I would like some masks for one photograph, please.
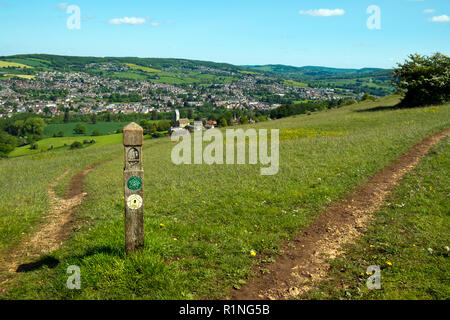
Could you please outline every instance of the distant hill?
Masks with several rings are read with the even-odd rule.
[[[183,59],[161,58],[111,57],[82,57],[41,54],[23,54],[11,56],[0,56],[0,60],[6,65],[22,65],[31,67],[22,72],[31,76],[40,71],[83,72],[116,79],[143,80],[178,85],[191,84],[210,85],[238,81],[246,77],[266,77],[268,81],[282,81],[286,84],[294,85],[298,83],[311,87],[325,87],[349,89],[357,93],[366,92],[379,96],[389,95],[394,92],[391,82],[391,76],[392,70],[374,68],[352,69],[345,69],[311,66],[298,67],[274,64],[260,66],[256,65],[238,66],[232,64]],[[10,69],[3,70],[0,66],[0,71],[11,73]]]
[[[316,66],[308,66],[300,67],[281,65],[246,65],[245,68],[255,72],[260,72],[268,76],[279,77],[284,79],[307,83],[309,87],[332,87],[352,90],[356,92],[367,92],[379,96],[385,96],[393,93],[394,89],[391,83],[392,73],[391,69],[372,68],[352,69],[345,69]]]
[[[12,61],[19,60],[24,64],[36,66],[36,64],[62,70],[66,69],[79,70],[85,69],[85,66],[89,64],[114,63],[122,64],[131,63],[145,67],[151,67],[157,69],[169,68],[174,67],[195,69],[200,67],[213,68],[225,71],[236,72],[246,69],[244,67],[236,66],[230,64],[202,61],[182,59],[166,58],[148,58],[126,57],[87,57],[65,56],[42,54],[25,54],[27,55],[0,56],[0,60]]]
[[[335,68],[316,66],[307,66],[299,67],[283,65],[248,65],[243,67],[254,71],[258,71],[268,73],[280,74],[285,75],[292,75],[292,74],[305,76],[306,77],[317,77],[351,75],[359,76],[363,75],[384,74],[389,74],[393,71],[389,69],[373,68],[351,69],[339,68]]]

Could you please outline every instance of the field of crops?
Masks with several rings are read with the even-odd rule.
[[[153,73],[157,72],[161,72],[162,71],[157,69],[146,67],[145,67],[130,63],[126,63],[125,65],[126,65],[132,69],[137,70],[141,70],[147,72]]]
[[[122,188],[123,153],[119,134],[117,143],[74,151],[54,152],[0,161],[0,254],[5,253],[42,223],[42,218],[47,209],[46,187],[67,169],[73,175],[92,163],[104,162],[87,176],[86,192],[90,195],[75,213],[80,227],[62,247],[50,255],[59,263],[52,267],[45,266],[18,275],[4,296],[8,298],[59,299],[167,299],[222,298],[245,283],[252,274],[252,267],[257,265],[263,274],[265,262],[272,261],[285,241],[292,238],[315,218],[329,203],[339,200],[377,171],[385,167],[411,146],[425,137],[450,126],[450,106],[407,109],[392,108],[398,101],[398,97],[389,97],[379,101],[363,103],[329,111],[298,116],[242,127],[280,129],[280,166],[278,174],[273,176],[260,176],[260,165],[174,165],[171,160],[171,153],[174,143],[168,138],[147,140],[144,145],[145,195],[145,248],[142,253],[127,258],[124,253],[124,232]],[[71,265],[81,266],[82,289],[73,291],[66,289],[67,269]],[[63,191],[69,179],[63,179],[58,186],[59,193]]]
[[[6,68],[10,67],[17,68],[32,68],[32,67],[20,63],[5,61],[0,61],[0,68]]]

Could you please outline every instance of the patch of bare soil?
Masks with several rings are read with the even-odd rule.
[[[327,275],[329,268],[328,260],[344,253],[341,248],[345,244],[354,242],[365,230],[371,219],[373,213],[381,207],[386,198],[404,175],[413,169],[434,145],[450,133],[449,128],[423,140],[414,146],[390,165],[376,174],[366,183],[356,188],[354,192],[342,201],[331,206],[310,225],[294,240],[289,242],[283,249],[283,254],[277,257],[276,262],[264,267],[270,272],[251,280],[240,290],[231,293],[229,298],[239,300],[270,299],[275,300],[299,298],[308,291],[316,287]]]
[[[83,191],[84,179],[89,172],[95,168],[98,164],[94,164],[74,176],[69,183],[65,197],[59,197],[54,190],[59,181],[69,174],[69,170],[55,180],[49,187],[47,192],[50,208],[48,213],[45,217],[42,227],[29,237],[22,242],[17,248],[0,258],[0,286],[9,282],[12,278],[7,276],[16,272],[20,272],[28,268],[32,268],[38,262],[31,262],[42,255],[48,254],[57,249],[69,238],[74,226],[72,214],[74,208],[80,205],[87,194]],[[0,289],[0,294],[4,291]]]

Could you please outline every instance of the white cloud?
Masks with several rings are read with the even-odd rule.
[[[109,23],[112,24],[118,25],[123,24],[138,25],[142,25],[146,23],[147,21],[148,20],[144,18],[130,17],[126,17],[122,18],[116,18],[109,20]]]
[[[437,22],[439,23],[450,22],[450,17],[446,15],[442,15],[440,16],[435,16],[430,19],[431,22]]]
[[[425,14],[430,14],[436,12],[436,10],[432,9],[426,9],[422,12]]]
[[[57,7],[58,10],[65,11],[67,9],[68,5],[68,3],[64,2],[62,2],[58,4]]]
[[[161,22],[151,22],[151,24],[153,27],[157,27],[161,25]]]
[[[313,10],[309,10],[305,11],[301,10],[300,9],[299,14],[304,15],[317,16],[321,17],[340,16],[345,14],[345,10],[343,9],[315,9]]]

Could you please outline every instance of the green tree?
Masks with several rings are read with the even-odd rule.
[[[157,121],[159,117],[158,116],[158,112],[155,110],[153,110],[152,113],[152,120],[156,121],[156,119]]]
[[[35,141],[41,139],[46,125],[45,121],[41,118],[34,117],[32,118],[28,118],[28,119],[24,121],[22,130],[24,135],[28,137],[30,141]]]
[[[97,115],[95,112],[92,116],[92,124],[97,124]]]
[[[219,125],[220,127],[224,127],[228,126],[227,120],[226,119],[222,117],[222,119],[221,117],[219,121]]]
[[[23,137],[25,136],[24,125],[25,121],[23,120],[18,120],[14,122],[10,130],[8,131],[12,134],[19,137]]]
[[[244,116],[240,118],[240,123],[243,124],[248,124],[249,122],[248,118],[245,116]]]
[[[74,133],[77,134],[85,134],[87,129],[86,128],[84,125],[78,124],[77,124],[74,130]]]
[[[159,131],[160,132],[169,130],[171,126],[171,122],[167,120],[162,120],[158,122],[157,127],[157,131]]]
[[[401,104],[406,107],[439,104],[446,102],[450,99],[450,57],[440,53],[437,53],[432,56],[424,56],[417,54],[410,55],[408,59],[402,64],[398,64],[398,67],[394,69],[393,76],[393,83],[397,90],[405,94]]]
[[[70,120],[69,110],[67,107],[64,112],[64,118],[63,122],[66,123],[68,123]]]
[[[50,108],[47,106],[44,108],[44,114],[48,116],[49,115],[51,114]]]
[[[14,137],[3,131],[0,131],[0,157],[5,157],[11,152],[14,150],[17,144],[17,138]]]

